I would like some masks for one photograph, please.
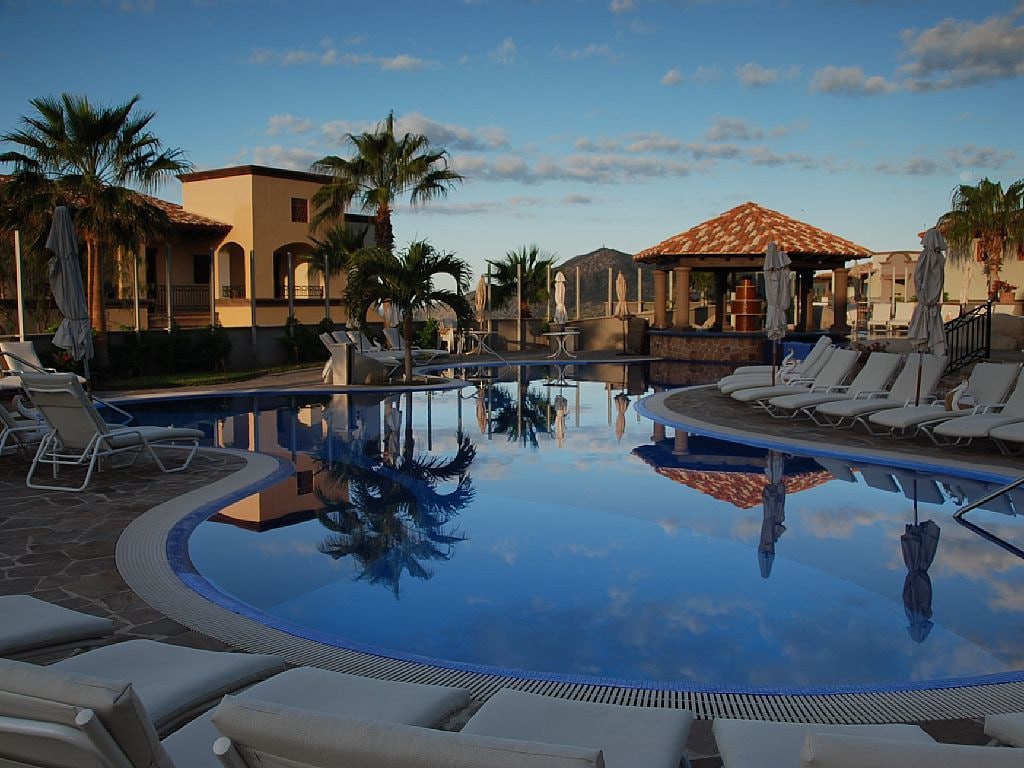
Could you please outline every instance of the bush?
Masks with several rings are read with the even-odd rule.
[[[278,337],[278,341],[284,346],[291,361],[297,363],[322,361],[327,358],[327,351],[319,338],[320,333],[325,332],[321,328],[328,330],[333,329],[333,324],[325,318],[315,327],[305,326],[293,316],[286,321],[284,335]]]
[[[121,344],[110,345],[110,367],[107,375],[113,378],[126,378],[173,373],[202,372],[225,369],[232,347],[227,331],[220,326],[186,330],[173,323],[170,331],[154,330],[121,334]]]
[[[439,322],[434,318],[428,318],[416,334],[414,340],[415,345],[425,349],[437,348],[437,337],[439,329]]]

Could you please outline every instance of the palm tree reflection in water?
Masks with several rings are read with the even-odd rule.
[[[358,564],[357,579],[387,586],[398,599],[402,572],[419,579],[430,579],[434,573],[425,563],[451,560],[457,543],[466,539],[452,523],[462,509],[472,502],[475,495],[469,470],[477,452],[468,436],[457,433],[458,450],[452,458],[415,454],[411,415],[412,395],[407,396],[404,442],[399,440],[401,416],[396,399],[385,404],[383,440],[354,439],[332,447],[332,458],[321,457],[318,472],[330,472],[330,482],[318,484],[318,494],[324,506],[318,513],[319,522],[332,533],[317,546],[319,551],[335,559],[350,557]]]
[[[549,395],[529,388],[529,381],[522,366],[520,371],[515,394],[500,386],[492,386],[489,401],[489,416],[491,433],[505,434],[510,442],[514,441],[533,447],[538,447],[538,433],[547,433],[550,428],[549,414],[552,410],[553,404]]]

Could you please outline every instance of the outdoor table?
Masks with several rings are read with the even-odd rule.
[[[492,331],[472,329],[465,329],[465,335],[474,341],[476,347],[466,354],[481,354],[485,352],[492,354],[497,354],[486,342],[488,338],[492,335]]]
[[[547,332],[541,335],[554,338],[557,342],[557,349],[551,354],[546,357],[550,358],[556,358],[564,355],[573,358],[577,357],[574,353],[569,351],[566,346],[568,339],[579,335],[579,329],[565,329],[567,330],[552,332]]]

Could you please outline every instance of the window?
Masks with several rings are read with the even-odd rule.
[[[308,201],[303,198],[291,198],[291,221],[298,223],[308,223]]]
[[[200,285],[209,285],[211,278],[211,257],[209,253],[204,254],[197,254],[193,256],[193,284]]]

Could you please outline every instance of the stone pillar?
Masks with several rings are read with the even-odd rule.
[[[688,433],[683,429],[675,429],[674,434],[674,440],[673,455],[688,455]]]
[[[690,305],[689,301],[691,268],[687,266],[678,266],[674,268],[675,274],[675,307],[673,321],[673,327],[680,329],[690,329]]]
[[[851,329],[847,321],[848,301],[848,281],[849,269],[845,267],[838,267],[833,270],[834,278],[834,321],[829,330],[830,334],[837,335],[848,335]]]
[[[653,430],[651,438],[652,443],[660,443],[666,439],[666,428],[664,423],[655,421],[653,424]]]
[[[668,271],[661,269],[655,269],[653,273],[654,279],[654,320],[653,324],[655,328],[663,329],[668,327],[667,314],[667,287]]]

